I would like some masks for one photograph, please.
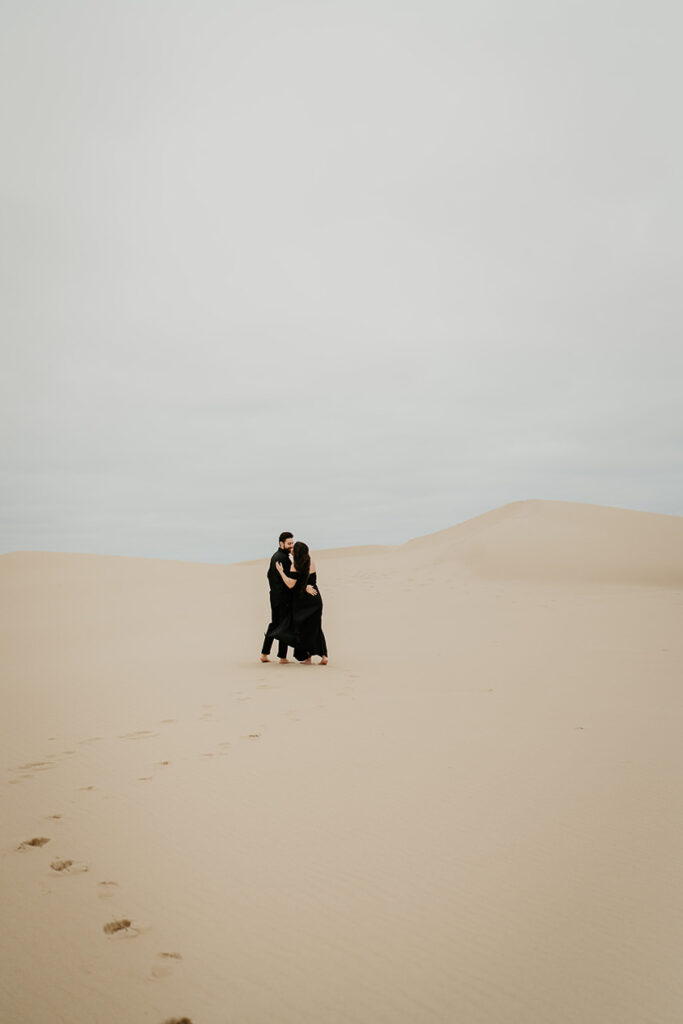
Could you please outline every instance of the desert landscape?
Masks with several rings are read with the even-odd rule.
[[[268,617],[266,561],[219,565],[97,555],[20,551],[0,556],[2,656],[2,842],[1,1019],[14,1024],[167,1024],[657,1024],[678,1024],[683,1018],[683,743],[683,518],[567,502],[523,500],[405,545],[316,551],[330,665],[261,664],[257,658]]]

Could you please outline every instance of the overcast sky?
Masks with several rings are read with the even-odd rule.
[[[683,514],[683,439],[681,43],[682,16],[675,0],[469,0],[190,0],[0,0],[0,259],[2,550],[83,551],[224,563],[269,554],[284,528],[318,548],[361,543],[395,543],[452,525],[510,501],[541,497]]]

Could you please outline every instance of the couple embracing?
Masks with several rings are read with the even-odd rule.
[[[284,532],[280,534],[278,549],[271,558],[267,576],[270,589],[271,621],[266,632],[260,658],[261,662],[268,662],[273,640],[278,639],[278,656],[280,664],[288,664],[288,647],[293,647],[295,660],[305,664],[312,664],[312,656],[319,656],[322,666],[328,663],[327,648],[322,626],[323,603],[317,584],[316,567],[310,556],[309,547],[299,540],[295,544],[292,533]]]

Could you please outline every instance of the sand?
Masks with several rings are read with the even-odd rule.
[[[683,743],[683,518],[567,503],[523,501],[402,546],[316,552],[330,657],[328,667],[262,664],[257,659],[268,616],[265,561],[226,566],[92,555],[19,552],[0,557],[2,666],[0,1020],[18,1024],[190,1021],[194,1024],[422,1024],[678,1024],[683,1018]]]

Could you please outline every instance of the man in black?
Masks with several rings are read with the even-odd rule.
[[[292,534],[288,532],[282,532],[279,538],[279,548],[271,557],[267,576],[270,589],[271,621],[267,629],[267,633],[281,623],[289,611],[290,599],[290,592],[281,577],[276,567],[277,562],[281,563],[286,575],[291,567],[291,553],[294,543]],[[266,635],[264,641],[260,658],[261,662],[268,662],[273,640]],[[287,663],[287,644],[278,639],[278,657],[281,664]]]

